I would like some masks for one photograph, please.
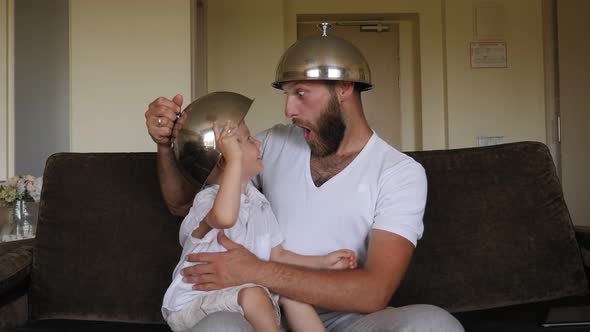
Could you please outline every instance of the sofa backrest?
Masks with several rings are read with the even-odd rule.
[[[452,311],[464,311],[546,300],[589,292],[587,282],[572,224],[549,150],[543,143],[521,142],[487,147],[407,153],[424,166],[428,180],[428,196],[424,220],[425,232],[417,247],[411,264],[404,280],[392,300],[392,304],[427,303],[438,305]]]
[[[405,278],[392,301],[393,305],[420,303],[436,304],[452,311],[464,311],[551,299],[587,292],[587,283],[568,211],[549,151],[543,144],[527,142],[480,148],[416,152],[408,153],[425,167],[428,180],[428,199],[424,221],[425,229]],[[160,311],[161,301],[181,252],[178,240],[179,218],[173,217],[166,208],[160,193],[154,153],[62,153],[51,156],[47,161],[40,207],[30,297],[32,319],[56,318],[158,323],[162,322]]]
[[[30,293],[30,315],[32,319],[54,318],[155,323],[163,322],[160,311],[163,295],[171,279],[173,269],[181,253],[178,239],[179,219],[171,215],[165,207],[161,194],[158,180],[154,153],[60,153],[50,157],[46,165],[40,206]]]

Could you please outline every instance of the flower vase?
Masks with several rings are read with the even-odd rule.
[[[34,237],[37,223],[38,211],[38,203],[25,201],[21,200],[17,200],[11,205],[0,208],[0,242],[26,239]]]

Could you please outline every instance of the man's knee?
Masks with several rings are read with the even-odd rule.
[[[416,322],[420,328],[416,331],[438,331],[461,332],[465,331],[457,319],[447,311],[439,307],[431,305],[420,304],[415,307],[416,312],[415,317],[418,318]]]
[[[364,316],[353,323],[345,331],[385,331],[408,332],[423,332],[433,331],[456,332],[463,332],[464,330],[459,321],[444,309],[431,305],[418,304],[394,308],[390,307],[380,311]]]
[[[239,332],[253,332],[253,328],[240,313],[230,312],[216,312],[202,319],[190,332],[214,332],[218,331]]]
[[[399,322],[398,331],[437,331],[460,332],[465,331],[459,321],[447,311],[437,306],[425,304],[415,304],[391,309],[389,314],[397,326]]]

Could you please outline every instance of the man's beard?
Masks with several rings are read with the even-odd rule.
[[[307,128],[315,132],[315,137],[308,142],[311,151],[311,155],[315,157],[325,157],[336,152],[343,138],[346,126],[343,121],[339,103],[336,95],[331,94],[331,97],[325,110],[321,114],[315,127],[313,125]],[[298,123],[294,119],[293,123]]]

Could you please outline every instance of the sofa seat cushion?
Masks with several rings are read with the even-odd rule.
[[[23,327],[13,329],[9,332],[79,332],[96,332],[100,331],[119,332],[131,332],[135,331],[148,332],[167,332],[171,331],[167,325],[163,324],[141,324],[116,322],[92,321],[51,319],[52,320],[42,320],[31,323]]]

